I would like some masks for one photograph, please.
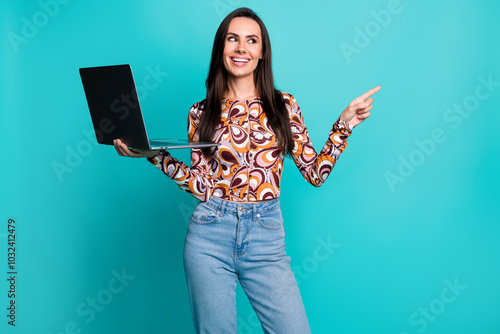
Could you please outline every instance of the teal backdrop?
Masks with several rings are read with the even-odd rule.
[[[231,0],[187,1],[8,0],[1,2],[0,170],[1,180],[0,244],[0,332],[29,334],[194,333],[182,265],[183,243],[190,215],[197,202],[144,159],[119,158],[112,146],[97,145],[79,74],[80,67],[130,63],[141,89],[140,96],[148,130],[153,137],[186,137],[187,112],[192,104],[204,98],[204,88],[215,31],[224,16],[237,7],[248,6],[260,14],[271,34],[276,87],[294,94],[302,110],[315,149],[320,150],[334,121],[351,100],[380,84],[371,118],[355,129],[327,184],[317,189],[306,183],[291,160],[287,161],[283,175],[281,203],[285,221],[287,247],[307,311],[313,333],[384,333],[388,334],[445,333],[500,333],[499,152],[500,60],[500,4],[495,1],[426,1],[422,0],[304,1]],[[263,332],[241,287],[237,287],[238,333],[246,334]],[[179,159],[189,163],[188,150],[171,152]]]

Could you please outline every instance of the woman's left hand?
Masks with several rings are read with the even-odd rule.
[[[361,123],[370,116],[370,112],[369,112],[372,108],[373,99],[369,97],[371,96],[382,88],[377,86],[352,101],[346,109],[342,113],[340,117],[343,121],[348,123],[354,127]]]

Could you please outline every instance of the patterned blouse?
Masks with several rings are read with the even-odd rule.
[[[169,177],[183,190],[203,201],[208,201],[212,195],[229,201],[242,202],[267,200],[280,196],[280,180],[283,167],[284,156],[279,147],[274,133],[269,124],[259,99],[243,101],[224,99],[222,105],[221,121],[216,128],[213,141],[222,144],[213,148],[211,159],[206,159],[199,149],[191,149],[191,167],[177,160],[164,150],[148,160]],[[330,174],[339,156],[347,145],[346,140],[352,132],[352,126],[339,118],[335,123],[322,150],[317,154],[312,145],[298,104],[292,95],[281,92],[290,117],[293,140],[293,160],[306,181],[317,187],[321,186]],[[205,101],[202,101],[193,105],[189,112],[188,129],[188,140],[199,141],[199,135],[197,131]]]

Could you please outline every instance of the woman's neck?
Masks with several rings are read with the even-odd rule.
[[[243,78],[228,78],[227,88],[224,94],[225,98],[237,100],[247,100],[252,99],[258,97],[258,93],[254,82],[253,75]]]

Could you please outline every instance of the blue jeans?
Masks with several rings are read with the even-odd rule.
[[[290,259],[285,252],[285,234],[279,198],[254,204],[231,202],[212,196],[210,200],[198,204],[191,218],[186,236],[184,250],[184,264],[193,321],[197,333],[230,334],[237,333],[236,308],[236,286],[239,281],[258,317],[265,333],[288,334],[303,334],[310,333],[309,326],[304,307],[295,278],[290,266]]]

